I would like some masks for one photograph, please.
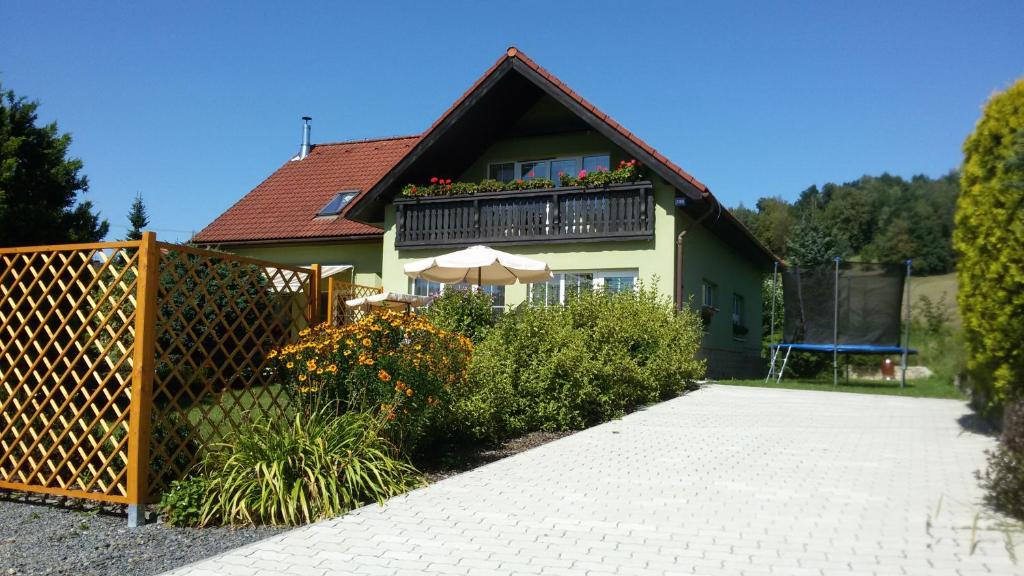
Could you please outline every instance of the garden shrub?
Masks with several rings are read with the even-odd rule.
[[[167,490],[162,496],[158,506],[162,514],[164,523],[174,526],[185,526],[192,527],[204,524],[204,509],[214,493],[211,489],[212,484],[209,477],[198,475],[181,480],[172,481]]]
[[[496,320],[492,307],[493,299],[491,295],[482,291],[447,289],[444,293],[434,298],[429,307],[423,313],[426,318],[439,329],[464,335],[475,342],[481,341],[487,330],[495,324]]]
[[[587,293],[573,299],[564,307],[543,308],[525,305],[502,317],[477,348],[470,366],[470,392],[455,399],[456,424],[471,437],[493,441],[537,430],[578,429],[614,418],[640,405],[650,403],[688,389],[704,372],[704,362],[695,358],[701,339],[700,319],[691,311],[676,313],[669,301],[642,287],[635,293]]]
[[[982,486],[986,491],[986,502],[995,509],[1024,521],[1024,401],[1019,400],[1007,406],[1004,416],[1004,426],[999,445],[988,453],[988,468],[984,473],[978,475]]]
[[[960,257],[957,266],[959,288],[958,298],[968,352],[968,375],[976,405],[996,416],[1005,399],[1024,391],[1024,277],[1024,121],[1024,80],[1018,80],[1012,87],[990,98],[974,131],[964,143],[964,162],[961,175],[961,191],[957,204],[953,243]]]
[[[301,406],[325,401],[335,402],[341,411],[380,411],[388,420],[387,434],[405,451],[414,454],[422,440],[444,427],[451,409],[452,398],[464,387],[472,344],[465,336],[437,328],[421,315],[382,311],[341,327],[322,325],[301,331],[298,341],[268,354],[276,361],[283,383],[294,401]]]
[[[397,449],[381,435],[388,423],[387,416],[379,413],[340,412],[332,403],[327,403],[290,418],[261,417],[249,422],[228,442],[215,445],[207,452],[198,475],[186,481],[174,483],[160,504],[168,523],[202,526],[213,524],[248,525],[299,525],[338,515],[373,501],[380,503],[421,483],[415,469],[399,457]]]

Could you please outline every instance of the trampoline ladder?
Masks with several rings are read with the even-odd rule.
[[[766,385],[771,380],[773,376],[776,376],[776,384],[780,383],[790,353],[793,347],[791,346],[786,347],[786,354],[784,355],[782,364],[777,373],[775,368],[782,346],[777,346],[772,349],[772,353],[770,359],[770,367],[768,375],[766,376],[765,383]]]

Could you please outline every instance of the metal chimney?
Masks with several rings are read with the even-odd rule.
[[[299,161],[307,157],[310,151],[311,146],[310,141],[311,126],[310,122],[312,118],[308,116],[303,116],[302,119],[304,123],[303,128],[303,138],[298,157]]]

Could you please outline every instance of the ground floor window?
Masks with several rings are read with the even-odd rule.
[[[612,292],[630,291],[636,289],[638,274],[636,270],[625,270],[623,271],[582,271],[554,273],[552,278],[546,282],[531,284],[528,289],[528,301],[534,305],[548,306],[563,305],[571,298],[580,294],[597,289]]]
[[[421,279],[414,279],[410,281],[410,293],[419,296],[434,297],[442,294],[447,290],[465,290],[476,289],[477,285],[471,285],[464,282],[452,284],[444,284]],[[486,285],[480,288],[484,292],[490,294],[493,300],[492,307],[495,313],[499,313],[505,309],[505,286],[501,285]]]

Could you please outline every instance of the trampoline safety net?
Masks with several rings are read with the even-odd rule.
[[[901,334],[901,311],[906,270],[904,265],[857,263],[840,263],[838,274],[838,344],[890,346],[900,346]],[[812,268],[789,267],[782,272],[783,296],[785,311],[783,334],[785,343],[833,343],[836,278],[834,265]]]

